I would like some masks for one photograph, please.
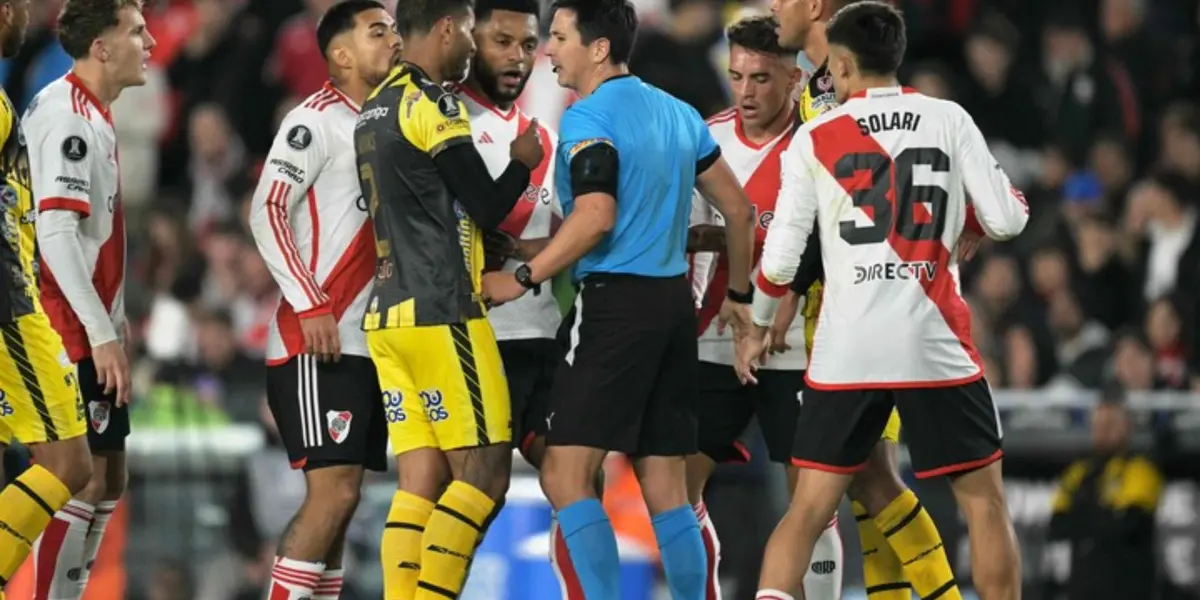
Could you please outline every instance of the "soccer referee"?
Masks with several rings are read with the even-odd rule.
[[[752,214],[750,204],[699,114],[688,105],[629,74],[627,64],[638,25],[633,6],[625,0],[559,0],[554,3],[548,52],[560,83],[583,97],[566,111],[561,122],[556,188],[567,219],[544,251],[514,273],[486,274],[483,294],[495,303],[513,300],[573,264],[580,289],[573,312],[563,323],[569,345],[550,400],[546,454],[541,476],[543,487],[555,509],[587,599],[618,600],[618,553],[613,530],[594,491],[593,478],[609,450],[632,456],[654,525],[669,586],[675,599],[704,600],[705,554],[694,514],[686,498],[684,457],[698,451],[694,405],[697,394],[697,324],[685,250],[693,189],[699,187],[726,219],[731,288],[721,316],[737,329],[745,325],[752,246]]]

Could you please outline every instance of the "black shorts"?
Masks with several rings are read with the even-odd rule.
[[[804,392],[793,452],[793,461],[797,466],[839,473],[853,473],[863,468],[872,449],[879,440],[894,406],[898,410],[903,426],[903,435],[916,476],[922,478],[963,473],[989,465],[1002,457],[1001,435],[998,415],[986,381],[982,378],[971,383],[950,387],[901,389],[825,390],[809,389]]]
[[[88,441],[91,451],[95,453],[108,452],[123,452],[126,448],[126,439],[130,433],[130,420],[127,406],[116,406],[116,392],[105,394],[104,386],[99,383],[95,365],[92,357],[85,357],[77,363],[77,378],[80,391],[86,410],[88,425]]]
[[[361,465],[370,470],[383,471],[387,470],[387,425],[380,386],[374,364],[369,358],[343,355],[337,363],[324,363],[309,355],[299,355],[284,363],[267,369],[267,391],[268,403],[293,468],[307,470],[339,465]]]
[[[510,393],[513,428],[512,443],[525,453],[533,439],[546,433],[546,416],[555,375],[563,355],[562,347],[557,340],[550,339],[501,340],[498,344]]]
[[[804,371],[760,370],[756,374],[759,384],[745,386],[741,384],[732,366],[703,362],[699,362],[699,389],[697,409],[699,450],[717,462],[745,463],[751,459],[750,452],[740,440],[753,417],[757,416],[771,462],[786,463],[790,462],[797,421],[800,410],[799,394],[804,389]]]
[[[657,278],[623,275],[590,275],[584,281],[574,307],[559,330],[568,348],[556,376],[549,406],[547,440],[548,445],[575,445],[620,452],[632,456],[687,456],[697,451],[696,413],[698,349],[696,335],[697,325],[690,282],[686,277]]]

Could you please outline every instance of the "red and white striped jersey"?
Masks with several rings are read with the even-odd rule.
[[[961,294],[957,260],[953,252],[965,226],[977,225],[992,239],[1009,239],[1021,233],[1028,219],[1028,206],[989,151],[977,125],[959,105],[899,88],[875,88],[853,96],[845,103],[799,128],[783,160],[783,183],[775,215],[765,243],[753,311],[756,324],[766,324],[795,273],[814,223],[818,224],[825,276],[825,292],[806,378],[815,389],[919,388],[959,385],[982,377],[981,361],[971,337],[969,310]]]
[[[556,136],[539,121],[540,137],[545,155],[541,164],[532,172],[528,187],[499,229],[519,239],[549,238],[562,220],[562,210],[554,191],[554,151],[557,141]],[[530,118],[517,107],[502,111],[487,99],[460,86],[456,91],[466,105],[476,147],[493,177],[500,176],[510,162],[510,143],[530,124]],[[517,300],[489,310],[488,317],[498,340],[554,338],[562,318],[549,282],[544,282],[540,294],[527,293]],[[507,271],[514,271],[521,263],[510,258],[503,267]]]
[[[54,272],[55,266],[49,257],[58,255],[43,248],[40,275],[42,304],[61,338],[73,363],[90,356],[92,344],[111,340],[90,340],[84,324],[103,323],[105,315],[112,328],[110,335],[123,340],[126,321],[124,301],[126,262],[126,232],[119,186],[119,163],[116,138],[110,113],[72,72],[45,87],[32,101],[22,121],[22,133],[28,148],[34,196],[38,212],[65,210],[79,214],[77,237],[90,283],[58,281]],[[83,270],[63,269],[83,277]],[[95,290],[95,295],[87,293],[89,287]]]
[[[305,350],[299,318],[331,313],[338,322],[342,354],[369,357],[361,322],[367,303],[375,266],[374,239],[366,202],[361,195],[352,134],[361,109],[329,83],[287,114],[272,145],[252,201],[249,224],[259,250],[281,290],[280,304],[270,327],[266,354],[268,364],[280,364]]]
[[[781,181],[781,156],[789,146],[794,129],[790,127],[775,138],[763,144],[755,144],[745,137],[740,116],[735,107],[714,115],[708,121],[710,131],[720,147],[722,155],[742,185],[755,211],[755,262],[759,262],[768,227],[773,218]],[[735,352],[732,328],[718,335],[717,315],[728,290],[728,265],[724,253],[696,253],[693,259],[693,289],[699,305],[699,357],[701,361],[729,365],[734,365]],[[804,318],[798,314],[786,337],[793,350],[770,357],[761,368],[787,370],[803,370],[806,365]],[[697,192],[693,198],[691,224],[724,225],[724,219],[718,211]]]

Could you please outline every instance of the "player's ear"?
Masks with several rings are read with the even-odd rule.
[[[110,58],[110,54],[104,43],[103,39],[97,37],[92,43],[89,50],[90,54],[101,62],[106,62]]]
[[[330,57],[334,65],[345,70],[351,68],[353,61],[353,56],[344,44],[335,44],[330,49]]]

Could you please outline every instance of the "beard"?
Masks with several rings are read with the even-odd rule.
[[[9,36],[5,39],[0,47],[0,57],[5,58],[9,58],[14,56],[19,52],[24,40],[24,34],[15,31],[11,31]]]
[[[532,74],[528,72],[521,76],[520,81],[514,90],[510,91],[502,89],[499,82],[500,73],[493,71],[477,53],[471,67],[473,76],[486,96],[494,102],[508,104],[516,101],[520,96],[531,75]]]

